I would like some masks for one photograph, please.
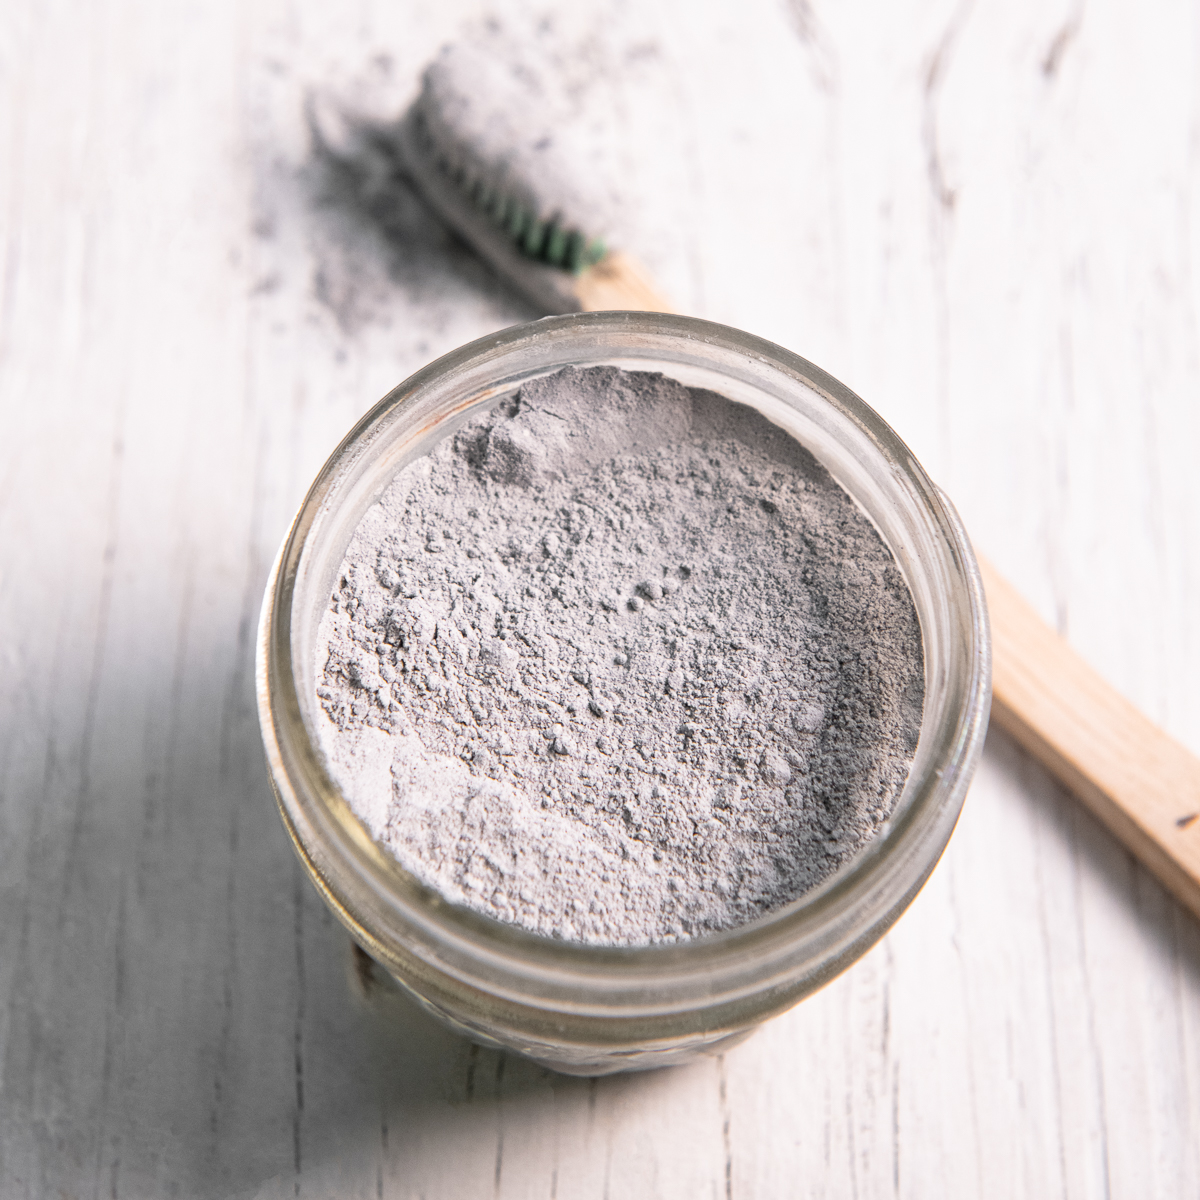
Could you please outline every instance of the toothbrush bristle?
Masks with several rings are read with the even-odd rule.
[[[409,110],[405,135],[418,177],[427,172],[434,196],[443,195],[446,214],[470,239],[493,243],[503,262],[510,251],[532,264],[550,267],[564,275],[580,273],[606,257],[605,241],[595,235],[605,218],[597,215],[596,206],[562,183],[564,172],[552,153],[558,139],[547,134],[524,145],[528,96],[516,95],[510,123],[494,120],[493,96],[510,94],[515,76],[488,53],[451,46],[426,71],[421,94]],[[543,285],[555,306],[569,301],[574,284],[567,278],[554,280],[545,272]],[[455,196],[469,209],[456,217]]]
[[[513,203],[510,212],[508,224],[508,232],[512,240],[520,247],[530,215],[519,203]]]
[[[565,257],[568,233],[558,224],[557,219],[552,219],[548,226],[543,249],[543,255],[546,261],[554,266],[563,266]]]
[[[578,231],[572,230],[567,236],[565,255],[565,264],[570,271],[577,274],[584,266],[584,238]]]
[[[525,253],[534,259],[543,260],[543,252],[545,237],[546,225],[544,221],[535,219],[528,224],[522,246]]]
[[[439,143],[427,120],[419,119],[415,124],[420,141],[442,177],[484,214],[519,253],[531,260],[576,273],[598,263],[608,251],[603,239],[586,237],[580,230],[562,225],[558,213],[545,218],[504,190],[503,185],[493,185],[483,171],[476,169]]]

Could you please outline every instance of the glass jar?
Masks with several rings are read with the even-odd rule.
[[[694,319],[647,313],[606,312],[551,317],[484,337],[430,364],[395,389],[358,423],[317,476],[281,548],[266,591],[259,633],[257,679],[260,719],[278,806],[298,854],[323,897],[353,936],[425,1009],[480,1043],[512,1049],[560,1072],[598,1074],[663,1065],[726,1048],[841,973],[881,937],[916,895],[948,843],[982,746],[990,703],[990,637],[977,565],[955,510],[892,430],[848,389],[802,358],[747,333]],[[920,737],[909,777],[889,820],[857,856],[817,887],[776,911],[732,930],[669,945],[598,947],[540,937],[449,902],[404,870],[354,816],[316,750],[315,650],[319,623],[353,532],[398,471],[468,419],[536,377],[570,365],[602,365],[656,371],[756,407],[812,451],[876,525],[911,590],[924,642],[926,693]]]

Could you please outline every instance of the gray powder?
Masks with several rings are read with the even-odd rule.
[[[355,533],[320,633],[317,693],[326,716],[318,736],[332,773],[355,812],[404,867],[450,900],[540,933],[578,942],[616,944],[671,942],[739,925],[795,899],[849,859],[886,819],[903,786],[917,740],[924,697],[922,643],[912,599],[892,557],[868,519],[804,448],[756,411],[656,374],[570,368],[532,383],[401,472]]]

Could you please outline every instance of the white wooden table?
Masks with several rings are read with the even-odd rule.
[[[442,0],[161,4],[148,0],[9,0],[0,16],[0,1194],[6,1197],[968,1197],[1200,1196],[1200,926],[1004,737],[993,733],[955,838],[934,877],[891,935],[846,975],[721,1059],[645,1076],[569,1081],[458,1040],[393,998],[362,999],[344,935],[301,875],[270,799],[252,699],[251,646],[268,563],[312,475],[354,419],[407,373],[448,348],[532,314],[402,192],[390,217],[312,150],[302,111],[306,88],[329,88],[378,113],[400,111],[425,61],[481,6]],[[1194,751],[1200,751],[1200,11],[1184,2],[739,0],[737,5],[664,0],[641,6],[670,94],[682,186],[646,197],[643,256],[681,309],[756,331],[799,351],[854,387],[898,429],[959,506],[977,543],[1096,668]],[[649,153],[645,122],[630,122],[631,145]]]

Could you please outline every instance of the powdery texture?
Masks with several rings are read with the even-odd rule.
[[[656,374],[573,368],[534,382],[403,470],[356,530],[321,630],[317,692],[328,719],[319,737],[334,776],[355,812],[408,870],[451,900],[549,936],[586,943],[633,944],[678,940],[740,925],[801,895],[853,855],[887,817],[906,778],[919,730],[924,692],[922,645],[911,595],[874,527],[808,452],[758,412]]]

